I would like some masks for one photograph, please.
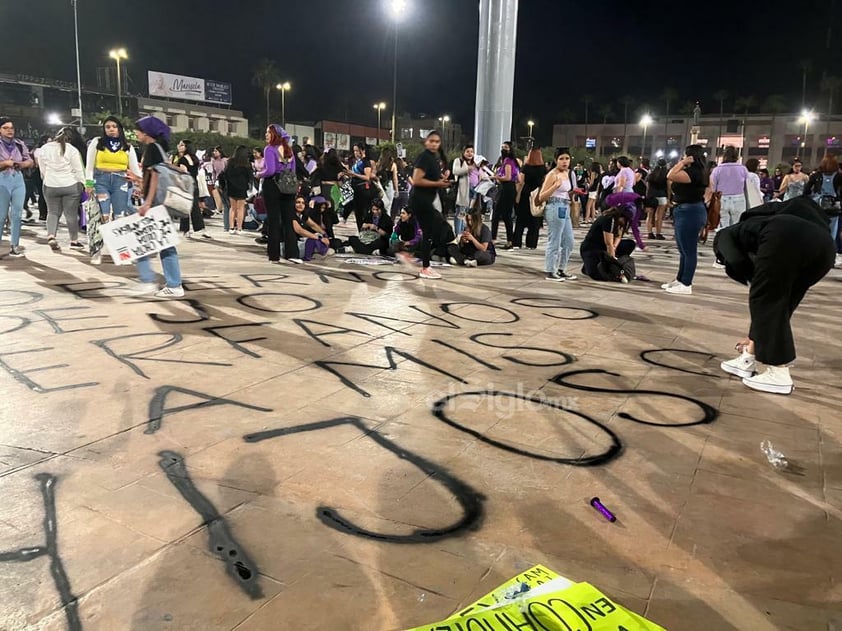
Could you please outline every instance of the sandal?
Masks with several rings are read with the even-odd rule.
[[[60,247],[55,237],[50,237],[47,242],[50,248],[54,251],[60,251]]]

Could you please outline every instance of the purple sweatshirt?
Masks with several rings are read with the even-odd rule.
[[[264,152],[264,162],[263,169],[256,174],[258,178],[265,178],[272,177],[285,169],[295,169],[295,160],[291,161],[287,167],[279,159],[279,146],[266,145]]]
[[[743,165],[735,163],[723,163],[714,168],[711,174],[711,187],[713,191],[719,191],[724,195],[745,195],[745,184],[748,173],[747,169]]]

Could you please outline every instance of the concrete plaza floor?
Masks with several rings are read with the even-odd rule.
[[[718,370],[747,329],[747,290],[711,267],[710,247],[704,247],[692,297],[666,295],[658,286],[673,277],[678,257],[670,240],[655,244],[652,255],[637,255],[638,272],[653,280],[622,286],[580,280],[556,284],[542,280],[543,251],[502,253],[491,269],[442,268],[443,280],[423,281],[399,267],[361,265],[335,258],[300,266],[270,265],[249,237],[229,237],[216,226],[212,242],[187,241],[179,249],[187,296],[172,302],[130,298],[134,267],[93,266],[78,252],[51,253],[35,229],[26,230],[27,259],[0,259],[0,499],[0,630],[402,629],[440,620],[536,562],[572,579],[590,582],[624,605],[671,630],[823,630],[842,628],[842,443],[839,318],[842,272],[835,270],[809,294],[794,318],[798,351],[795,393],[786,397],[755,393]],[[766,438],[785,453],[792,465],[784,472],[770,467],[758,445]],[[611,524],[587,504],[595,495],[619,517]]]

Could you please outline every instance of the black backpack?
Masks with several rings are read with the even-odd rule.
[[[631,256],[624,255],[614,259],[610,257],[606,253],[598,265],[597,270],[600,276],[600,280],[611,282],[620,282],[624,274],[629,282],[635,279],[636,275],[636,268],[634,260]]]

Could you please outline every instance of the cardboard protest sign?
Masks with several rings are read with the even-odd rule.
[[[586,629],[590,631],[666,631],[661,627],[615,603],[589,583],[574,583],[539,565],[505,583],[459,613],[445,620],[415,628],[408,631],[569,631],[573,629]]]
[[[83,210],[87,218],[87,224],[86,233],[88,238],[89,254],[94,257],[101,252],[103,245],[102,232],[101,234],[102,219],[101,208],[95,196],[90,196],[88,200],[83,203]]]
[[[132,215],[101,225],[100,229],[104,243],[108,248],[117,265],[129,264],[140,258],[154,254],[167,248],[175,246],[179,241],[178,231],[175,230],[168,212],[164,206],[157,206],[150,209],[145,216]]]

